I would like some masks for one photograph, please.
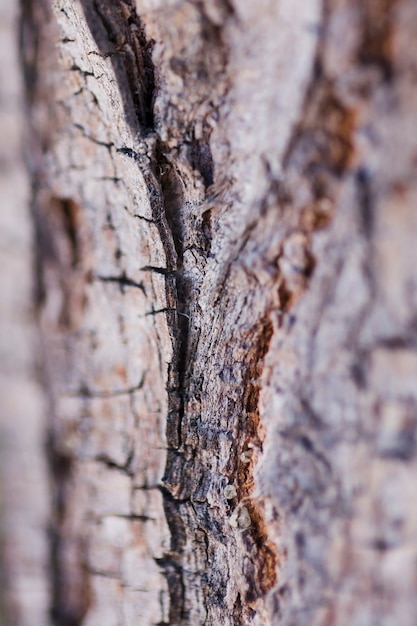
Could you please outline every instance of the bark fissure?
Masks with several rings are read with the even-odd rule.
[[[28,143],[33,174],[33,209],[37,232],[38,312],[46,348],[45,369],[51,400],[48,447],[53,499],[50,540],[51,614],[56,626],[139,623],[178,626],[313,624],[373,621],[395,623],[399,617],[367,585],[405,597],[410,593],[392,574],[398,561],[411,573],[410,530],[406,480],[415,458],[415,265],[404,251],[412,248],[414,189],[411,162],[415,162],[414,128],[409,110],[414,60],[396,22],[413,31],[412,0],[381,0],[346,3],[316,0],[254,6],[251,2],[91,0],[53,2],[53,22],[63,30],[50,36],[44,3],[23,2],[23,58],[32,132]],[[46,41],[57,42],[61,67],[57,69]],[[407,133],[396,133],[392,119],[400,115]],[[416,622],[409,603],[400,618]]]
[[[115,276],[102,276],[98,275],[97,279],[103,282],[111,283],[115,283],[119,285],[121,291],[123,294],[126,287],[132,287],[140,289],[146,297],[146,291],[144,285],[133,280],[124,275],[119,277]]]
[[[105,0],[82,0],[85,15],[92,34],[102,55],[110,58],[120,90],[127,119],[136,133],[139,124],[141,132],[145,135],[153,131],[154,126],[153,117],[153,104],[155,85],[154,69],[151,55],[153,43],[147,40],[139,17],[136,12],[135,4],[130,0],[120,0],[110,6]]]
[[[190,254],[195,258],[195,264],[203,267],[209,256],[212,236],[210,202],[205,211],[198,209],[198,219],[192,214],[196,209],[185,197],[186,181],[182,180],[181,167],[198,172],[204,187],[209,188],[214,178],[208,128],[204,126],[198,137],[193,129],[186,128],[181,139],[187,148],[186,158],[181,161],[161,138],[154,122],[155,74],[150,53],[152,43],[146,41],[144,31],[131,3],[122,1],[110,11],[103,3],[83,1],[83,6],[90,28],[102,55],[111,59],[128,119],[133,131],[141,134],[140,147],[116,146],[114,142],[95,138],[80,122],[73,124],[89,142],[135,160],[143,174],[151,207],[152,222],[158,230],[165,256],[165,267],[145,266],[140,270],[162,275],[165,280],[166,304],[164,308],[170,330],[174,356],[168,366],[167,386],[168,400],[167,431],[168,458],[162,491],[167,519],[171,530],[171,550],[158,563],[166,574],[171,598],[170,621],[171,625],[190,624],[196,619],[210,623],[211,615],[224,610],[224,590],[228,588],[230,571],[218,571],[210,561],[217,546],[222,549],[230,542],[239,548],[245,590],[236,601],[234,619],[249,620],[258,599],[263,597],[275,585],[276,553],[269,541],[261,509],[252,498],[254,462],[249,453],[263,446],[259,420],[259,382],[272,331],[265,310],[259,311],[247,323],[252,329],[241,333],[240,340],[244,353],[241,364],[232,356],[233,341],[221,355],[220,369],[229,367],[241,381],[243,392],[242,397],[236,397],[238,385],[226,385],[214,409],[231,412],[231,423],[226,425],[221,419],[216,426],[209,406],[202,407],[204,399],[205,373],[196,369],[194,351],[210,349],[199,343],[200,328],[195,327],[190,335],[191,320],[198,317],[199,288],[190,275]],[[215,307],[223,307],[225,316],[237,303],[228,301],[228,288],[234,291],[232,274],[256,232],[257,220],[252,220],[237,244],[238,251],[224,266],[216,295]],[[221,499],[225,475],[237,485],[239,500],[223,506],[220,513],[206,501],[208,489],[216,489]],[[231,440],[231,452],[226,468],[218,470],[209,478],[210,458],[203,449],[208,446],[218,463],[221,455],[215,441],[225,436]],[[137,287],[146,295],[143,284],[122,273],[120,276],[99,274],[96,278],[101,282],[118,284],[123,295],[127,287]],[[221,29],[210,23],[202,8],[201,18],[206,38],[214,48],[223,48]],[[134,388],[112,392],[92,392],[86,387],[80,391],[80,397],[108,398],[133,392]],[[128,463],[123,467],[104,454],[94,458],[109,469],[129,472]],[[82,74],[83,78],[94,77],[94,73],[73,65],[72,69]],[[190,565],[189,560],[194,550],[198,556],[198,566]],[[257,286],[252,298],[262,297],[262,289]],[[200,411],[205,413],[206,425],[200,423]],[[223,50],[222,72],[228,54]],[[244,301],[240,304],[244,310],[250,304]],[[217,348],[223,350],[222,343],[216,340]],[[97,16],[103,28],[98,28]],[[66,567],[58,562],[57,567]]]
[[[189,311],[187,288],[183,270],[183,249],[182,212],[184,200],[181,191],[181,183],[168,158],[169,150],[160,139],[154,126],[153,104],[155,97],[155,73],[151,56],[152,42],[147,41],[141,24],[132,3],[123,1],[109,9],[105,3],[83,1],[83,7],[93,35],[102,53],[111,58],[124,104],[126,116],[135,132],[139,129],[142,135],[149,137],[145,142],[145,150],[139,151],[124,145],[116,150],[137,162],[143,174],[148,190],[152,214],[152,221],[157,227],[165,254],[165,267],[143,267],[142,271],[154,272],[165,276],[166,298],[167,305],[163,310],[166,315],[171,334],[174,356],[168,367],[167,390],[168,396],[167,439],[168,447],[178,451],[181,445],[182,418],[184,410],[185,376],[187,361]],[[184,619],[184,586],[181,567],[168,555],[162,565],[167,578],[171,597],[171,621],[176,624],[178,614]],[[171,501],[167,501],[167,490],[163,489],[167,519],[173,538],[178,536],[178,511]],[[127,278],[105,277],[99,276],[100,280],[119,283],[121,289],[130,286],[144,287]],[[205,165],[208,157],[201,159],[197,153],[194,158],[200,170],[204,170],[205,181],[211,182],[210,166]],[[108,40],[114,47],[111,51],[97,28],[95,15],[99,16],[106,32]],[[131,108],[132,101],[138,121],[133,120]]]
[[[167,487],[163,490],[167,519],[171,529],[172,540],[171,551],[160,564],[164,567],[169,584],[171,599],[170,624],[189,624],[192,618],[187,607],[190,601],[192,575],[184,561],[184,550],[191,551],[194,543],[198,552],[198,534],[204,539],[206,558],[196,574],[201,585],[205,607],[199,607],[208,620],[212,604],[222,606],[219,594],[222,585],[227,585],[226,581],[214,580],[219,575],[211,573],[208,549],[213,550],[209,536],[214,532],[218,540],[227,541],[227,527],[220,530],[225,521],[209,511],[205,495],[205,460],[200,459],[198,450],[187,441],[196,437],[193,421],[183,424],[186,409],[195,393],[190,353],[189,322],[196,303],[193,299],[193,288],[184,266],[184,254],[189,251],[204,258],[210,248],[210,219],[208,210],[202,224],[204,246],[199,243],[200,234],[189,231],[182,183],[169,149],[160,139],[151,138],[151,144],[146,157],[131,148],[123,147],[118,150],[143,165],[155,224],[157,225],[166,255],[166,268],[142,268],[165,275],[167,299],[172,308],[167,308],[169,328],[171,328],[175,357],[169,366],[167,391],[169,399],[167,423],[168,461],[164,481]],[[273,547],[269,544],[261,512],[254,503],[248,502],[251,518],[251,530],[246,532],[246,551],[250,554],[256,548],[256,565],[245,569],[247,591],[245,602],[249,605],[268,592],[275,583],[276,558]],[[256,383],[252,380],[255,374],[259,378],[271,331],[267,329],[264,342],[257,334],[253,341],[260,353],[247,356],[246,392],[242,407],[243,414],[248,416],[239,428],[252,445],[256,445],[258,435]],[[207,188],[213,181],[212,164],[208,143],[198,140],[190,150],[190,164],[199,171]],[[249,479],[251,471],[247,462],[235,461],[234,473],[243,481],[240,495],[245,503],[253,487]],[[239,442],[235,451],[236,459],[243,455]],[[250,610],[247,606],[241,615],[247,615]],[[180,495],[185,486],[187,497]],[[193,344],[199,339],[197,335],[193,337]],[[214,38],[220,40],[218,31]]]

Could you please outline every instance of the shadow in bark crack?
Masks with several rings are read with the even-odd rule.
[[[119,0],[109,3],[104,0],[81,0],[82,7],[90,30],[102,55],[111,59],[122,100],[127,121],[135,133],[139,131],[145,136],[152,131],[154,126],[153,113],[153,105],[155,86],[154,66],[151,57],[153,42],[147,40],[134,4],[131,0]]]

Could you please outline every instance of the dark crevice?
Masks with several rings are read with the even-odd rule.
[[[122,146],[116,149],[116,153],[123,154],[132,159],[139,164],[143,162],[143,156],[133,149],[126,146]]]
[[[163,309],[159,309],[148,311],[150,312],[145,313],[145,317],[157,315],[162,313],[164,314],[169,312],[171,313],[175,311],[177,309],[173,309],[161,308]]]
[[[358,206],[360,213],[360,217],[362,224],[363,231],[366,237],[370,238],[372,234],[374,219],[374,206],[372,188],[372,182],[370,173],[366,168],[362,167],[356,171],[356,186],[357,190]]]
[[[388,350],[417,350],[417,337],[415,328],[410,330],[406,329],[406,332],[401,336],[396,335],[382,339],[377,342],[377,347],[382,347]]]
[[[101,181],[109,181],[117,185],[118,184],[123,182],[123,179],[115,176],[101,176],[97,177],[93,177],[92,180]]]
[[[120,91],[126,119],[136,137],[144,140],[139,148],[126,146],[116,147],[116,152],[134,160],[140,168],[147,187],[152,219],[147,220],[157,227],[165,258],[165,267],[145,266],[141,270],[164,276],[166,299],[164,308],[173,348],[173,358],[168,367],[166,386],[168,395],[167,444],[169,451],[162,492],[166,517],[171,531],[172,544],[164,559],[157,561],[167,577],[170,597],[170,625],[189,624],[185,600],[186,591],[185,574],[181,564],[183,551],[187,540],[186,513],[180,508],[187,506],[188,500],[175,492],[168,479],[171,463],[183,465],[185,474],[193,472],[195,460],[189,450],[184,450],[183,423],[187,379],[189,332],[189,306],[191,286],[184,272],[184,208],[183,185],[167,145],[158,137],[154,116],[154,106],[157,78],[152,59],[153,41],[148,40],[133,0],[117,0],[110,3],[106,0],[81,0],[86,19],[101,55],[110,59]],[[213,184],[214,177],[213,164],[210,148],[210,128],[203,125],[202,134],[198,139],[193,136],[188,155],[190,169],[196,170],[206,188]],[[221,28],[211,23],[206,16],[202,16],[202,38],[212,41],[213,46],[221,46]],[[100,281],[118,283],[120,288],[137,287],[143,290],[143,285],[123,276],[99,276]],[[210,212],[206,212],[203,222],[204,237],[201,253],[210,248],[211,230]],[[108,397],[106,393],[95,393],[83,388],[80,393],[86,397]],[[87,135],[84,128],[79,126],[80,131],[89,139],[110,149],[114,145],[98,141]],[[201,67],[201,80],[206,80],[209,68]],[[101,458],[110,467],[115,467],[108,458]],[[232,10],[226,1],[225,12]]]
[[[162,267],[152,266],[148,265],[141,268],[140,267],[141,271],[147,271],[152,272],[166,276],[175,279],[178,274],[176,270],[168,269],[166,267]],[[152,222],[155,223],[157,222]]]
[[[107,142],[100,140],[93,136],[88,134],[87,133],[85,129],[82,125],[78,123],[74,123],[74,127],[78,129],[82,134],[85,138],[97,145],[102,146],[108,149],[109,150],[115,146],[112,142]]]
[[[59,451],[54,435],[51,431],[47,445],[47,453],[51,474],[54,478],[53,487],[53,507],[54,517],[49,532],[51,571],[51,601],[50,614],[52,622],[57,626],[81,626],[91,602],[88,572],[85,560],[86,551],[81,538],[76,539],[68,536],[65,526],[67,503],[67,490],[70,488],[73,470],[73,458]]]
[[[209,136],[209,132],[199,140],[195,139],[192,143],[190,149],[190,162],[193,168],[199,172],[203,180],[206,189],[214,183],[214,165],[210,147]]]
[[[155,560],[163,572],[167,580],[170,594],[169,622],[170,626],[176,626],[181,623],[187,618],[185,607],[185,590],[184,575],[181,566],[177,564],[174,560],[168,558],[166,559],[155,559]]]
[[[167,319],[173,340],[174,357],[168,368],[167,392],[168,396],[168,410],[166,431],[168,448],[175,454],[181,446],[181,433],[184,409],[185,376],[187,364],[187,355],[189,324],[187,305],[187,286],[183,274],[183,236],[181,218],[181,211],[183,200],[181,182],[165,155],[163,146],[160,142],[156,144],[153,165],[153,175],[159,182],[161,206],[157,203],[151,209],[165,250],[167,271],[166,278],[167,310]],[[180,556],[186,542],[186,531],[180,510],[180,502],[171,493],[167,479],[171,457],[169,453],[161,489],[164,500],[164,510],[171,534],[171,550],[165,557],[163,568],[168,584],[170,599],[169,619],[171,624],[187,623],[185,604],[185,582]],[[151,200],[156,196],[150,193]]]
[[[118,284],[120,289],[121,293],[124,293],[126,287],[132,287],[140,289],[146,297],[146,293],[144,285],[133,280],[129,278],[123,273],[121,276],[100,276],[102,275],[97,276],[98,280],[107,283],[114,283]]]
[[[95,77],[94,73],[89,71],[83,70],[78,65],[74,64],[69,68],[70,71],[74,71],[78,72],[84,77],[92,76],[98,79],[98,77]]]
[[[373,66],[379,69],[384,80],[388,82],[392,79],[394,71],[393,66],[393,38],[393,26],[394,22],[393,13],[398,0],[384,0],[380,2],[374,2],[367,5],[365,2],[362,7],[362,40],[358,52],[358,59],[364,66]]]
[[[187,342],[188,318],[177,314],[185,312],[181,310],[181,303],[185,304],[182,274],[182,250],[180,216],[181,212],[181,198],[178,194],[177,181],[171,177],[171,167],[166,158],[162,146],[158,143],[151,161],[151,170],[144,175],[148,186],[152,213],[165,253],[166,267],[145,266],[142,270],[158,273],[165,276],[166,294],[166,313],[175,355],[168,367],[168,379],[167,383],[168,397],[168,420],[167,431],[169,447],[179,447],[182,416],[183,412],[183,400],[181,390],[183,382],[184,361]]]
[[[134,474],[130,468],[134,457],[134,450],[132,449],[129,453],[128,457],[123,465],[115,462],[111,458],[104,454],[101,454],[95,457],[94,456],[94,461],[98,462],[104,465],[109,469],[113,469],[124,472],[130,476],[133,476]]]
[[[162,142],[157,138],[151,149],[141,153],[127,146],[118,147],[117,152],[134,160],[141,169],[148,189],[152,219],[146,220],[156,225],[164,249],[165,267],[145,266],[141,270],[162,275],[165,279],[166,301],[165,311],[173,345],[173,358],[168,367],[167,391],[168,395],[167,439],[169,448],[179,448],[181,443],[181,426],[184,407],[183,392],[187,353],[188,333],[187,288],[182,275],[183,261],[181,214],[183,200],[181,182],[167,156],[168,152]],[[84,9],[93,31],[94,11],[99,14],[106,37],[96,29],[95,37],[102,54],[110,54],[123,100],[126,116],[135,133],[139,130],[143,136],[152,133],[156,136],[153,118],[153,107],[155,80],[151,56],[152,42],[147,42],[138,17],[131,3],[122,1],[109,9],[105,2],[83,0]],[[182,570],[179,564],[178,553],[180,546],[176,544],[175,549],[176,557],[172,554],[167,555],[163,568],[168,581],[171,610],[170,619],[173,624],[184,619],[184,598],[185,590]],[[165,512],[172,536],[178,539],[182,522],[178,509],[181,504],[168,496],[168,489],[163,490]],[[132,103],[136,115],[132,117]],[[109,50],[109,42],[113,45],[113,50]],[[129,286],[125,279],[122,286]],[[106,280],[114,280],[112,276]]]
[[[145,381],[145,376],[144,374],[138,384],[132,387],[122,389],[118,389],[106,391],[102,390],[94,390],[90,389],[87,385],[82,385],[79,390],[75,391],[76,392],[66,394],[66,395],[75,397],[88,398],[110,398],[123,395],[128,395],[137,391],[143,388]]]
[[[89,572],[84,560],[86,551],[82,541],[78,542],[79,546],[73,546],[64,536],[64,532],[54,528],[50,533],[50,540],[54,577],[52,583],[52,603],[50,612],[51,622],[57,626],[81,626],[90,604]],[[80,570],[77,577],[73,574],[75,561],[79,562]]]
[[[110,58],[119,87],[127,120],[133,130],[137,132],[139,126],[142,135],[146,135],[153,130],[154,126],[153,104],[154,100],[155,84],[154,66],[152,60],[152,52],[153,42],[147,40],[141,21],[137,13],[133,0],[120,0],[110,3],[106,0],[81,0],[87,22],[101,54]]]
[[[170,371],[173,366],[176,370],[169,372],[168,388],[173,389],[173,394],[169,402],[170,406],[167,433],[173,432],[172,425],[172,419],[176,425],[176,432],[174,440],[168,438],[168,445],[179,448],[181,444],[181,429],[184,406],[185,377],[187,366],[187,356],[189,328],[188,304],[189,300],[189,286],[183,271],[184,237],[184,228],[182,220],[182,211],[184,200],[181,181],[173,166],[169,162],[165,155],[164,147],[161,142],[157,142],[155,151],[154,168],[154,174],[159,177],[159,181],[164,210],[164,214],[169,231],[169,242],[165,247],[167,258],[167,268],[174,270],[175,280],[175,312],[168,313],[168,321],[172,320],[176,326],[170,328],[175,335],[175,361],[170,365]],[[163,243],[165,235],[165,224],[161,222],[157,223]],[[155,216],[156,220],[159,214],[158,209]]]

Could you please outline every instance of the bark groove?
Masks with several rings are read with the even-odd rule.
[[[371,2],[315,1],[269,2],[134,0],[56,0],[51,7],[45,2],[25,2],[22,17],[22,55],[30,113],[28,150],[33,182],[33,212],[37,235],[38,265],[37,307],[44,348],[44,381],[50,397],[48,449],[53,486],[51,530],[51,620],[58,626],[192,625],[315,626],[372,623],[414,625],[414,514],[407,501],[415,463],[415,359],[414,198],[415,59],[405,43],[417,26],[417,15],[411,0]],[[401,581],[394,575],[400,564],[409,573]],[[395,588],[396,602],[389,603],[391,585]]]

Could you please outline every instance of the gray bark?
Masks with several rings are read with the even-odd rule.
[[[43,510],[48,515],[50,559],[45,584],[44,610],[52,624],[63,626],[209,625],[298,626],[414,626],[417,622],[416,600],[417,524],[415,510],[417,374],[416,186],[414,173],[417,150],[415,86],[417,10],[412,0],[360,1],[246,1],[99,0],[24,2],[22,17],[22,55],[28,110],[27,138],[37,259],[36,311],[42,344],[41,374],[49,408],[44,428],[51,488]],[[24,598],[13,590],[8,592],[18,605]],[[33,624],[22,610],[19,625]]]
[[[0,625],[12,626],[27,624],[47,624],[50,593],[49,562],[49,546],[46,530],[49,521],[48,472],[44,449],[45,423],[45,396],[36,371],[39,348],[33,320],[33,292],[32,269],[34,255],[33,246],[33,231],[29,209],[30,197],[30,179],[23,161],[22,129],[25,123],[24,93],[16,33],[18,14],[16,3],[2,2],[0,6],[0,48],[2,61],[0,65],[0,320]]]

